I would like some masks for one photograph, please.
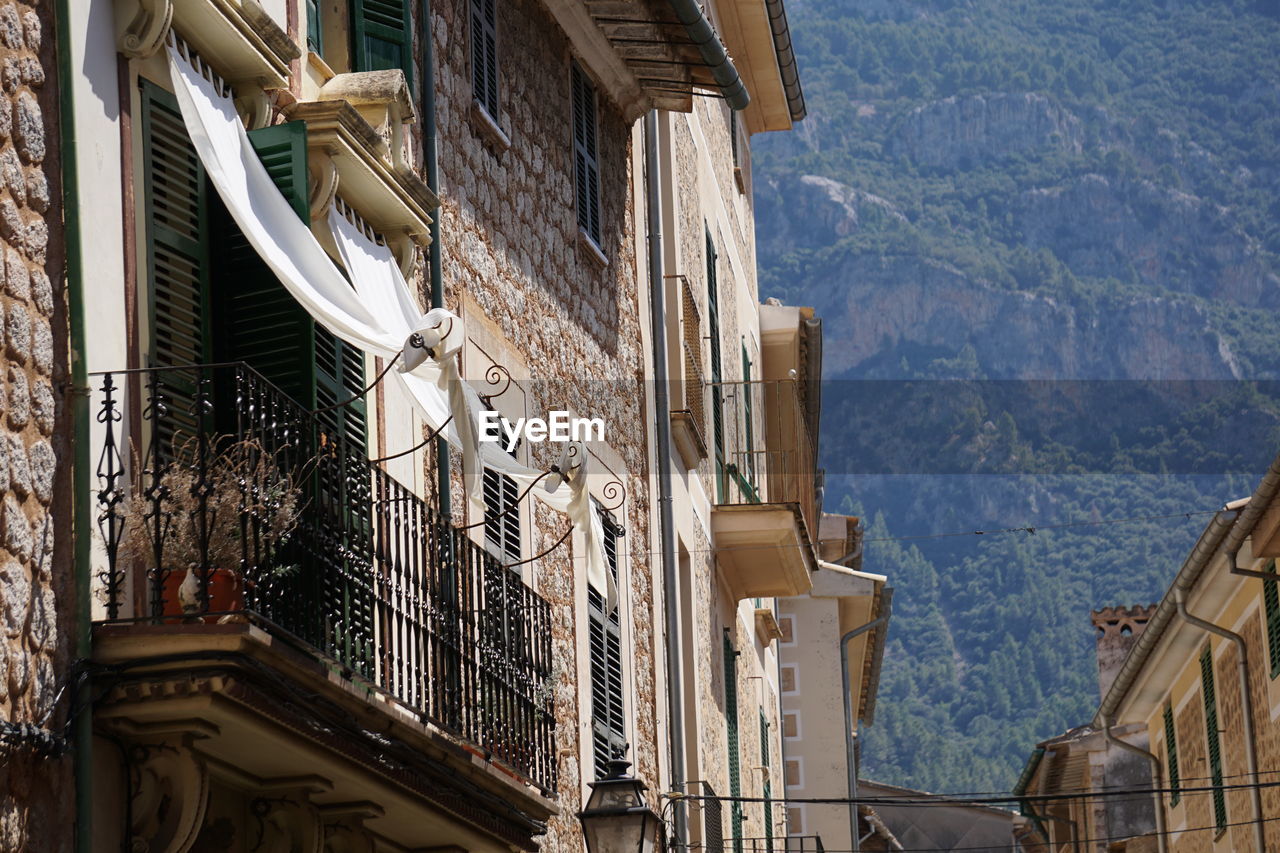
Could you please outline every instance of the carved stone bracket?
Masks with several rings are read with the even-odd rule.
[[[133,793],[131,808],[132,853],[186,853],[195,842],[202,826],[209,799],[209,775],[206,763],[192,745],[198,740],[216,735],[219,729],[204,720],[168,721],[162,725],[141,725],[122,720],[116,723],[131,743],[128,751]]]
[[[368,802],[352,802],[321,806],[324,822],[325,845],[323,853],[376,853],[376,849],[374,836],[364,825],[365,821],[380,817],[384,814],[383,808],[376,803]]]
[[[254,130],[266,127],[271,124],[273,116],[273,100],[270,94],[258,84],[253,82],[242,82],[233,84],[233,88],[237,94],[236,103],[237,111],[244,121],[248,130]]]
[[[332,156],[332,150],[321,151],[311,150],[309,154],[309,215],[312,221],[323,221],[336,195],[339,183],[339,173]]]
[[[163,44],[172,23],[174,9],[171,0],[131,0],[131,2],[120,4],[119,15],[128,15],[127,10],[131,5],[134,9],[118,39],[118,48],[124,56],[135,59],[142,59],[153,55]]]
[[[260,787],[258,796],[251,802],[251,812],[256,822],[255,846],[247,848],[252,853],[324,853],[325,830],[320,811],[311,800],[312,795],[332,790],[332,783],[318,778],[313,780],[275,780]]]

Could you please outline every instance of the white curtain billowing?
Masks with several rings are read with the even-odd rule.
[[[285,287],[311,316],[342,340],[370,354],[387,359],[401,358],[396,375],[420,409],[429,428],[438,429],[452,414],[453,420],[443,434],[462,454],[466,492],[473,508],[481,513],[483,468],[491,468],[513,478],[523,490],[544,472],[517,463],[494,442],[479,442],[477,424],[483,404],[475,390],[458,377],[456,356],[465,337],[460,319],[442,308],[423,313],[404,280],[390,250],[371,241],[332,207],[329,219],[350,283],[275,185],[252,146],[230,99],[225,97],[171,44],[167,51],[172,82],[188,134],[214,186],[242,232]],[[550,506],[566,514],[585,535],[587,582],[607,596],[610,608],[616,603],[616,591],[603,554],[603,528],[587,494],[586,448],[565,451],[565,476],[548,478],[555,488],[536,488],[533,493]],[[407,346],[409,336],[420,332],[430,350],[427,358]]]

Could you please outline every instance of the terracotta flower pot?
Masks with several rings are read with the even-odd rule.
[[[192,577],[195,573],[188,570],[173,570],[166,577],[164,583],[164,615],[168,617],[178,617],[165,622],[200,621],[211,624],[217,622],[221,617],[217,615],[198,616],[204,610],[203,606],[194,611],[184,609],[183,602],[184,597],[189,601],[195,598],[194,591],[199,578]],[[212,569],[209,574],[208,587],[209,605],[207,610],[208,614],[224,614],[230,611],[240,611],[244,609],[244,589],[239,574],[230,570]],[[184,594],[182,590],[184,584],[189,584],[188,593]]]

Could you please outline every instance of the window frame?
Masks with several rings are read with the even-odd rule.
[[[599,141],[599,99],[597,85],[576,59],[571,61],[570,80],[570,99],[575,218],[578,230],[603,257],[603,239]]]

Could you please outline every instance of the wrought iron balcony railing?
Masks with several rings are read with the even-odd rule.
[[[799,380],[751,380],[708,383],[711,391],[713,452],[716,456],[716,502],[722,504],[761,503],[798,503],[811,535],[816,535],[818,506],[816,438],[804,400],[805,383]]]
[[[101,373],[95,408],[104,439],[100,454],[99,525],[107,555],[100,576],[107,622],[188,625],[220,621],[250,621],[340,664],[349,676],[373,683],[432,723],[460,737],[548,792],[555,789],[554,721],[551,694],[550,607],[521,578],[452,526],[431,506],[368,459],[361,430],[343,422],[336,409],[311,413],[244,364],[228,364]]]

